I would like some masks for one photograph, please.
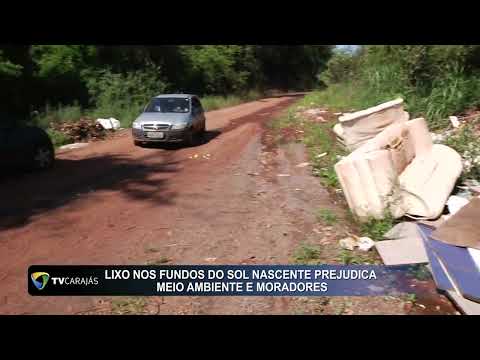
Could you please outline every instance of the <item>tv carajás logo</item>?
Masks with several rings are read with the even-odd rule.
[[[31,279],[35,287],[39,290],[43,290],[46,286],[50,279],[51,286],[58,286],[56,285],[65,286],[80,286],[99,285],[98,277],[88,276],[90,277],[67,277],[69,276],[57,277],[51,276],[45,272],[35,272],[31,274]]]
[[[31,279],[33,283],[38,290],[43,290],[47,284],[50,278],[50,276],[48,273],[44,272],[35,272],[31,274]]]

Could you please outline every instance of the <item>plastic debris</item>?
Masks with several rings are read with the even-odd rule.
[[[451,123],[454,128],[458,128],[460,125],[460,121],[459,123],[458,117],[454,116],[450,116],[449,119]]]
[[[101,118],[97,119],[96,122],[97,123],[101,125],[104,129],[109,130],[116,130],[120,129],[120,121],[112,117],[107,119]]]
[[[340,247],[344,249],[352,251],[356,248],[357,248],[362,251],[368,251],[373,247],[375,246],[375,242],[371,239],[368,237],[359,237],[354,235],[341,239],[339,242]]]
[[[368,237],[360,237],[359,239],[358,237],[357,243],[359,250],[365,251],[369,251],[374,245],[375,247],[375,242],[371,239]]]
[[[353,251],[357,245],[357,240],[352,237],[348,237],[340,240],[339,243],[341,248]]]
[[[455,195],[453,195],[448,198],[447,202],[447,206],[450,213],[452,215],[459,211],[461,208],[469,203],[469,200],[464,197],[459,196]]]

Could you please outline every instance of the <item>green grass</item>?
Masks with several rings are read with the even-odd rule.
[[[333,123],[315,123],[301,118],[298,112],[300,108],[323,107],[323,99],[319,92],[313,92],[300,100],[285,113],[269,123],[269,127],[273,130],[277,139],[281,137],[281,130],[290,127],[304,131],[302,141],[307,148],[310,163],[312,164],[313,175],[320,178],[320,181],[324,186],[336,189],[339,187],[339,182],[333,166],[339,161],[339,157],[346,155],[346,152],[336,140],[332,130]],[[326,153],[326,155],[320,157],[318,156]]]
[[[316,213],[316,219],[328,225],[333,225],[338,222],[338,219],[336,215],[332,210],[328,209],[319,209]]]
[[[299,106],[308,107],[323,107],[328,106],[329,110],[337,111],[345,111],[352,110],[354,107],[359,105],[355,96],[357,91],[358,91],[356,87],[353,83],[343,83],[341,84],[334,84],[329,86],[326,90],[320,91],[315,91],[309,94],[298,103]]]
[[[339,255],[338,259],[345,265],[355,265],[372,264],[373,262],[371,258],[367,255],[360,255],[358,254],[353,251],[345,249],[341,249]]]
[[[293,259],[296,264],[315,264],[319,263],[320,256],[321,252],[319,248],[311,245],[303,244],[296,249],[293,255]]]
[[[404,296],[405,301],[412,303],[415,303],[417,301],[417,297],[416,295],[412,293],[413,294],[408,294]]]
[[[480,132],[474,129],[480,125],[480,119],[477,118],[469,123],[445,140],[444,144],[456,150],[464,159],[470,163],[470,165],[464,167],[462,175],[462,180],[471,178],[480,180]]]
[[[460,113],[468,109],[477,107],[480,103],[478,99],[478,92],[480,88],[480,77],[471,75],[468,76],[459,69],[454,69],[435,79],[428,88],[424,86],[412,86],[406,77],[398,67],[398,64],[383,64],[374,68],[366,69],[353,80],[349,80],[341,83],[331,84],[326,90],[316,91],[305,98],[300,104],[304,106],[320,105],[334,111],[350,112],[365,109],[396,98],[401,96],[405,101],[405,109],[410,113],[411,118],[420,117],[425,117],[431,130],[443,129],[449,126],[448,116]]]
[[[396,222],[392,215],[387,213],[383,219],[370,218],[365,221],[359,223],[361,236],[366,236],[370,238],[375,241],[379,241],[383,239],[383,235],[387,232],[394,226]]]
[[[206,96],[201,99],[205,111],[210,111],[232,106],[238,105],[242,103],[255,100],[261,97],[260,93],[255,91],[251,91],[247,93],[242,95],[217,96]]]
[[[426,265],[424,264],[418,264],[414,265],[411,265],[408,270],[408,273],[417,280],[424,281],[432,278],[431,274]]]
[[[70,138],[61,132],[54,130],[49,128],[48,130],[47,128],[47,132],[50,137],[55,148],[71,143],[72,141]]]
[[[334,169],[334,165],[339,161],[339,157],[345,155],[345,152],[335,140],[332,134],[331,125],[323,124],[310,123],[304,127],[305,135],[304,142],[307,147],[310,160],[311,161],[314,175],[320,178],[322,184],[331,188],[339,188],[339,183],[338,178]],[[323,154],[326,153],[326,155],[319,157],[319,155]]]
[[[299,120],[295,117],[295,108],[291,107],[287,111],[268,123],[267,126],[272,130],[276,132],[278,132],[283,129],[286,128],[297,125]]]
[[[44,111],[34,118],[34,123],[39,126],[45,129],[49,128],[51,123],[66,122],[70,122],[78,120],[83,116],[83,112],[80,106],[76,104],[69,106],[64,106],[60,105],[53,107],[47,104]]]

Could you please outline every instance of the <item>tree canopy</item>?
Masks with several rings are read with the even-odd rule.
[[[141,86],[144,81],[148,83],[147,89],[169,92],[189,92],[201,95],[224,95],[246,92],[252,89],[260,90],[272,88],[284,89],[310,89],[317,84],[317,75],[323,68],[331,55],[333,46],[316,45],[294,46],[222,45],[182,45],[154,46],[134,45],[116,46],[94,45],[26,45],[22,46],[0,46],[0,94],[3,100],[3,112],[20,116],[27,116],[31,111],[44,107],[46,103],[67,105],[73,103],[88,106],[97,101],[103,101],[114,93],[104,94],[102,88],[106,81],[119,86],[125,91],[129,91],[129,85]],[[126,79],[132,80],[128,85],[121,83]],[[132,81],[134,74],[140,75]],[[152,88],[152,82],[159,84]]]

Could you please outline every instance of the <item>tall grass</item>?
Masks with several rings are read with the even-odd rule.
[[[467,109],[476,107],[480,105],[480,75],[466,72],[464,68],[457,63],[453,62],[444,65],[426,80],[421,78],[416,79],[412,74],[416,69],[413,65],[409,67],[402,63],[401,59],[390,58],[378,55],[368,55],[358,62],[354,71],[354,76],[346,77],[339,83],[330,84],[326,90],[317,92],[307,100],[319,106],[327,106],[334,110],[347,111],[364,109],[399,97],[404,98],[406,110],[410,112],[412,117],[425,117],[429,124],[430,129],[434,130],[444,128],[449,125],[448,116],[461,113]]]
[[[252,90],[245,94],[238,95],[220,96],[207,96],[201,99],[205,111],[210,111],[227,107],[238,105],[247,101],[252,101],[257,99],[261,97],[261,93],[257,91]]]

